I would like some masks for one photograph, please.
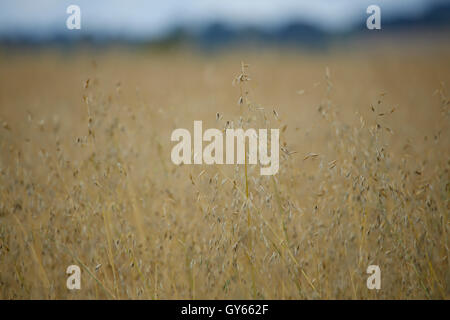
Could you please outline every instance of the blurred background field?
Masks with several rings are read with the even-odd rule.
[[[385,4],[388,18],[382,31],[366,30],[364,5],[361,17],[348,27],[340,9],[308,11],[328,13],[294,18],[282,25],[273,17],[289,11],[292,1],[280,6],[285,9],[274,12],[264,1],[260,8],[243,15],[254,6],[247,3],[242,8],[232,6],[218,22],[211,4],[208,11],[194,10],[186,28],[135,23],[121,29],[122,34],[103,20],[103,30],[91,17],[79,34],[64,32],[65,6],[45,1],[49,13],[58,5],[64,8],[56,15],[47,14],[35,28],[21,21],[20,5],[2,4],[10,17],[0,24],[0,299],[449,299],[449,182],[450,149],[448,85],[450,81],[450,47],[448,42],[448,8],[439,2],[412,1],[408,12]],[[176,127],[192,130],[193,120],[202,120],[204,128],[227,127],[280,128],[280,171],[275,177],[259,176],[259,167],[250,165],[246,176],[244,166],[174,166],[169,158],[173,144],[169,136]],[[82,267],[82,289],[70,291],[66,287],[66,269],[72,263]],[[366,270],[369,265],[380,265],[382,290],[368,290]],[[248,73],[251,81],[231,85],[240,72]],[[273,26],[260,29],[258,16],[273,22]],[[114,2],[108,12],[119,16],[121,6]],[[334,14],[343,16],[330,25],[322,21]],[[88,2],[79,1],[82,11],[90,18]],[[240,86],[248,93],[240,106]]]

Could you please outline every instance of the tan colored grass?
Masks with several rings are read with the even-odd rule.
[[[450,162],[448,90],[442,82],[449,82],[449,49],[445,48],[409,54],[405,51],[385,50],[373,55],[364,51],[350,54],[337,51],[315,56],[295,53],[259,53],[244,52],[207,57],[185,52],[166,54],[127,53],[103,54],[80,53],[67,58],[50,52],[37,56],[4,56],[0,63],[0,240],[0,299],[33,298],[216,299],[312,299],[449,298],[449,168]],[[204,120],[204,127],[233,127],[280,128],[280,172],[274,177],[260,176],[257,166],[174,166],[170,160],[172,129],[192,126],[193,120]],[[82,290],[70,292],[66,287],[66,267],[77,263],[82,269]],[[382,289],[374,292],[366,288],[366,267],[372,264],[381,266]],[[239,65],[243,59],[249,66]]]

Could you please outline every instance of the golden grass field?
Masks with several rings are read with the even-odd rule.
[[[170,52],[103,50],[14,52],[0,51],[0,291],[1,299],[423,299],[448,299],[450,295],[449,250],[450,141],[449,120],[450,48],[444,44],[425,47],[389,46],[369,49],[343,48],[317,53],[282,50],[246,50],[208,55],[189,50]],[[280,169],[276,176],[261,176],[256,166],[232,165],[173,165],[170,158],[172,131],[178,127],[192,130],[193,120],[203,120],[204,128],[223,128],[227,125],[280,129]],[[73,263],[81,267],[81,290],[66,289],[66,268]],[[366,285],[368,265],[381,267],[381,290],[369,290]],[[250,81],[231,85],[241,71],[241,61],[247,62]],[[240,88],[249,93],[239,106]]]

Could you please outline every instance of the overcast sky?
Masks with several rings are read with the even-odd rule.
[[[247,25],[271,28],[294,19],[310,23],[327,30],[343,30],[367,17],[366,8],[371,4],[379,4],[382,10],[382,18],[395,15],[409,16],[420,14],[431,5],[449,0],[259,0],[162,0],[158,1],[146,0],[0,0],[0,36],[18,32],[44,36],[66,31],[65,22],[67,18],[66,9],[70,4],[78,4],[81,9],[81,32],[86,34],[105,32],[115,35],[127,35],[135,37],[159,37],[176,26],[182,26],[194,29],[211,22],[220,21],[236,27]]]

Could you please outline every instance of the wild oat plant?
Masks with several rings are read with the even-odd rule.
[[[331,60],[306,56],[244,54],[246,61],[239,66],[240,55],[227,55],[211,58],[177,55],[125,58],[119,55],[100,56],[94,61],[82,55],[69,61],[49,53],[36,57],[16,57],[1,66],[12,75],[1,79],[0,121],[0,299],[314,299],[448,299],[450,285],[449,262],[449,197],[450,193],[449,100],[444,82],[449,75],[435,76],[440,69],[431,58],[412,57],[404,59],[386,52],[383,69],[375,58],[359,59],[338,54]],[[257,165],[174,165],[170,160],[170,131],[178,127],[190,128],[196,118],[215,128],[280,128],[280,170],[275,176],[261,176]],[[67,266],[75,264],[81,268],[81,290],[67,290]],[[369,290],[366,285],[368,265],[379,265],[381,272],[381,290]]]

